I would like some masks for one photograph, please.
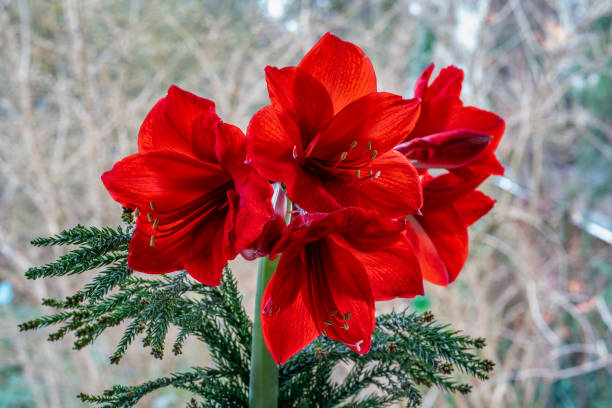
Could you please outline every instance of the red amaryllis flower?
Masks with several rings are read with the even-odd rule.
[[[247,132],[247,158],[266,178],[287,184],[288,197],[305,210],[327,212],[351,206],[377,210],[386,215],[397,217],[416,212],[422,203],[418,176],[414,166],[393,148],[405,139],[414,126],[419,114],[419,99],[405,100],[397,95],[377,91],[375,74],[371,63],[360,48],[328,33],[312,48],[296,67],[276,68],[266,67],[266,77],[271,104],[258,112],[251,120]]]
[[[472,189],[465,190],[469,183],[452,174],[446,174],[434,178],[426,174],[423,179],[424,204],[419,215],[410,216],[406,217],[406,236],[413,246],[418,256],[421,272],[425,280],[438,285],[447,285],[456,279],[464,265],[468,254],[468,227],[489,211],[494,206],[494,201],[483,193]],[[480,178],[476,178],[470,183],[475,184],[480,182]]]
[[[207,285],[218,285],[224,265],[257,237],[272,214],[271,197],[273,188],[249,165],[245,164],[245,136],[236,126],[222,123],[215,113],[214,103],[173,86],[168,91],[168,95],[160,100],[147,116],[139,132],[139,152],[120,161],[109,171],[102,175],[102,181],[115,200],[138,213],[135,232],[129,247],[128,264],[132,269],[149,273],[163,273],[184,269],[197,280]]]
[[[483,174],[503,174],[503,168],[497,160],[494,154],[503,134],[505,127],[504,121],[496,114],[473,107],[464,107],[460,97],[463,71],[453,66],[443,69],[435,80],[429,85],[429,79],[434,67],[433,63],[420,75],[415,88],[415,97],[422,98],[421,113],[414,129],[402,144],[396,148],[411,159],[417,168],[425,169],[434,167],[445,168],[464,179],[474,179]]]
[[[422,279],[414,252],[401,233],[404,226],[397,222],[384,218],[374,211],[367,211],[357,208],[346,208],[328,214],[318,213],[307,213],[294,218],[272,253],[283,252],[276,271],[265,290],[262,300],[262,329],[267,346],[276,362],[283,363],[321,334],[342,342],[355,351],[361,353],[369,351],[375,323],[374,310],[374,301],[390,299],[396,297],[412,297],[423,293]]]

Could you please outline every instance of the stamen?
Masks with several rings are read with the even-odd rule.
[[[349,330],[349,326],[348,323],[344,323],[344,328],[347,332]]]
[[[322,328],[321,333],[323,336],[327,336],[326,331],[323,329]]]
[[[328,320],[324,320],[324,324],[328,325],[329,326],[333,326],[333,323],[332,322]]]
[[[377,154],[377,150],[373,150],[371,156],[371,160],[375,160],[373,159],[375,158]]]
[[[147,218],[149,222],[153,222],[153,219],[151,214],[149,213],[147,213]]]
[[[341,161],[345,160],[348,154],[348,152],[342,152],[341,157]]]
[[[360,177],[360,169],[357,169],[356,172],[356,178],[359,179]]]
[[[155,205],[153,201],[151,200],[149,203],[152,211],[153,210],[154,212],[155,208]]]
[[[368,172],[369,176],[372,176],[373,174],[373,170],[370,169]]]
[[[156,230],[159,223],[159,218],[155,218],[152,228],[153,232],[154,231]]]
[[[372,149],[372,146],[371,141],[368,141],[367,144],[367,149],[370,150]]]
[[[150,246],[153,247],[155,246],[155,236],[151,236],[150,239]]]
[[[338,310],[333,310],[335,311],[330,312],[329,316],[332,317],[338,313]]]
[[[353,141],[349,147],[349,149],[351,149],[355,147],[358,143],[356,140],[354,141]]]
[[[272,299],[270,298],[266,303],[262,311],[262,314],[266,316],[271,316],[272,314]]]
[[[379,178],[381,174],[381,171],[377,171],[374,176],[375,179]]]
[[[138,207],[134,210],[134,218],[137,218],[139,216],[140,210]]]
[[[292,153],[294,159],[297,159],[298,158],[298,154],[297,147],[298,146],[294,145]]]
[[[351,313],[349,312],[347,313],[343,316],[343,317],[345,321],[348,321],[350,319],[351,315]]]

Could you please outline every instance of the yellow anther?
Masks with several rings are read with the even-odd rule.
[[[372,160],[376,157],[377,153],[377,150],[373,150],[371,156],[371,160]]]
[[[321,333],[323,336],[327,336],[326,331],[323,329],[322,328]]]
[[[324,324],[328,325],[329,326],[333,326],[333,323],[332,322],[328,320],[324,320]]]
[[[140,210],[138,207],[134,210],[134,218],[137,218],[139,216]]]
[[[345,160],[348,154],[348,152],[342,152],[341,156],[341,160]]]
[[[153,201],[152,200],[149,202],[151,210],[155,210],[155,205]]]
[[[345,321],[348,321],[350,319],[351,315],[351,313],[349,312],[345,314],[343,318],[344,318]]]
[[[372,176],[373,175],[373,171],[370,169],[368,172],[369,176]]]
[[[356,178],[359,179],[360,177],[360,171],[358,168],[356,171]]]
[[[357,141],[353,141],[349,147],[349,149],[351,149],[355,147],[358,143]]]
[[[349,326],[348,323],[344,323],[344,329],[348,331],[349,330]]]
[[[155,236],[151,236],[150,239],[150,246],[153,247],[155,246]]]
[[[149,222],[153,222],[153,219],[151,214],[149,213],[147,213],[147,218]]]
[[[338,313],[338,310],[333,310],[335,311],[330,312],[329,316],[332,317]]]
[[[155,218],[152,228],[153,231],[156,230],[159,222],[159,218]]]
[[[372,149],[372,146],[371,141],[368,141],[367,144],[367,149],[370,150]]]

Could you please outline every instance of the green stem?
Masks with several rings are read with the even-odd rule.
[[[258,274],[255,303],[255,314],[252,334],[251,363],[249,401],[249,408],[276,408],[278,401],[278,367],[270,354],[264,341],[261,323],[261,301],[265,288],[275,271],[279,257],[272,262],[267,256],[258,260]]]

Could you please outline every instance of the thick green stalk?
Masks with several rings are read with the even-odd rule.
[[[278,262],[278,258],[272,262],[267,256],[259,259],[258,268],[258,274],[255,303],[255,312],[252,336],[251,361],[249,400],[249,408],[276,408],[278,400],[278,367],[270,354],[264,341],[261,323],[261,300],[266,286],[274,273]]]

